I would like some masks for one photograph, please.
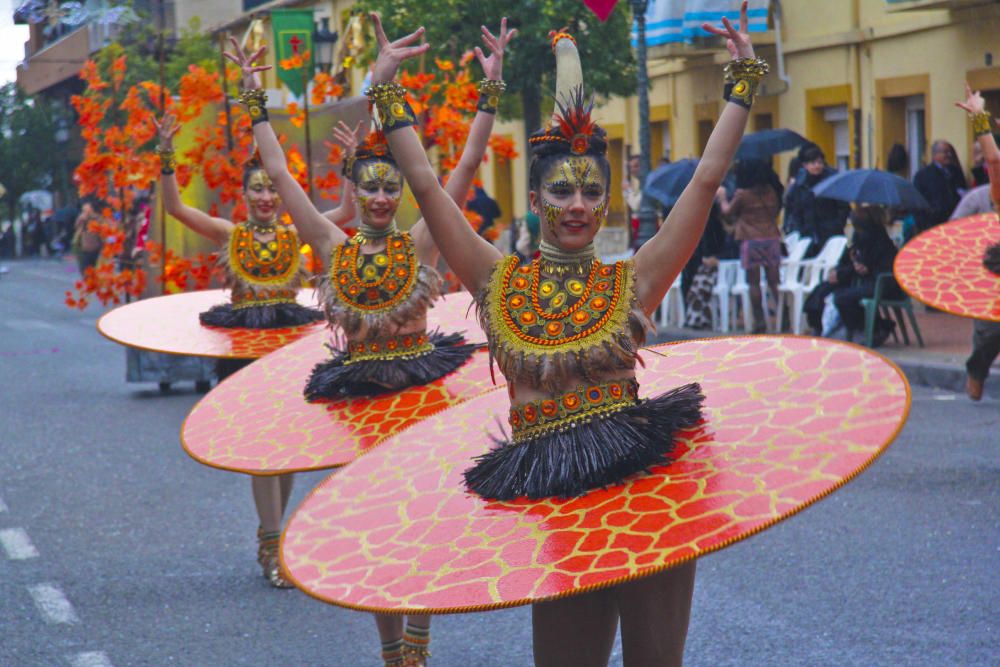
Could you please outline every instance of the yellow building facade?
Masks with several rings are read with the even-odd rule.
[[[784,0],[771,3],[768,33],[753,35],[758,52],[768,60],[772,68],[752,111],[748,131],[778,127],[790,128],[821,145],[831,165],[842,167],[885,167],[889,148],[896,142],[909,149],[912,171],[928,161],[927,148],[935,138],[952,142],[967,172],[972,162],[972,137],[965,113],[953,105],[964,96],[964,81],[981,90],[995,116],[1000,116],[1000,6],[979,0]],[[723,67],[729,56],[721,43],[650,48],[650,107],[652,167],[665,155],[673,160],[700,155],[722,107]],[[638,152],[639,137],[637,98],[607,99],[596,115],[609,132],[614,191],[618,193],[627,152]],[[519,217],[527,210],[523,185],[505,189],[487,169],[484,174],[487,190],[497,195],[504,211]],[[521,123],[499,123],[497,131],[515,139],[519,153],[525,154]],[[515,183],[525,183],[525,160],[521,157],[509,168]],[[624,206],[619,193],[612,200],[612,223],[624,220]],[[782,177],[793,152],[781,154],[775,165]]]

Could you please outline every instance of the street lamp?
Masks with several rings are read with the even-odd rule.
[[[631,0],[630,2],[636,26],[637,38],[636,56],[637,60],[637,77],[639,117],[640,171],[639,177],[642,194],[639,215],[638,246],[644,243],[656,235],[656,213],[652,200],[645,192],[645,184],[651,168],[650,154],[651,150],[650,143],[648,81],[646,39],[646,12],[649,0]]]
[[[324,17],[320,19],[320,24],[315,27],[313,37],[315,52],[315,58],[316,66],[323,72],[329,72],[333,63],[333,55],[334,47],[339,38],[338,31],[330,31],[329,26],[329,17]]]
[[[60,188],[61,204],[63,208],[69,203],[67,169],[67,157],[68,145],[71,137],[70,126],[68,121],[65,116],[59,115],[56,120],[56,128],[53,137],[56,142],[59,146],[60,154],[59,158],[60,170]]]

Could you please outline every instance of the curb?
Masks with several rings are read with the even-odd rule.
[[[912,352],[906,352],[897,355],[882,353],[899,367],[911,384],[949,391],[965,395],[966,372],[963,361],[943,361],[930,358],[919,358]],[[707,332],[678,328],[662,328],[647,344],[653,344],[725,336],[718,332]],[[996,377],[992,382],[987,381],[984,390],[984,399],[1000,400],[1000,377]]]

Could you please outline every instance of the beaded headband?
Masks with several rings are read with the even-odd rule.
[[[396,165],[395,161],[390,150],[384,134],[377,130],[370,133],[354,152],[343,161],[343,175],[353,181],[354,168],[357,162],[368,160],[381,160]]]

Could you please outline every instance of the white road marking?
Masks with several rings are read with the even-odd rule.
[[[71,667],[113,667],[108,656],[103,652],[96,651],[92,652],[83,652],[68,657]]]
[[[53,324],[42,320],[32,319],[8,319],[5,323],[9,328],[20,331],[35,330],[52,330],[56,328]]]
[[[0,543],[10,560],[23,560],[38,557],[39,553],[32,543],[25,530],[21,528],[13,528],[0,530]]]
[[[45,621],[52,623],[67,624],[78,623],[79,619],[69,601],[58,587],[47,583],[27,587]]]

